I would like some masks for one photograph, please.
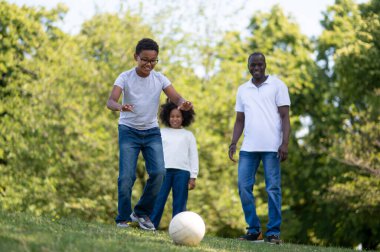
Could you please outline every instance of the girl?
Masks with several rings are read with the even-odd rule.
[[[193,109],[186,111],[179,110],[177,105],[168,101],[161,106],[160,119],[166,128],[161,129],[166,175],[163,184],[159,193],[152,213],[150,217],[156,229],[158,228],[170,190],[172,189],[173,201],[172,209],[173,207],[172,217],[181,212],[186,211],[186,207],[188,196],[188,190],[194,189],[196,185],[196,180],[198,173],[198,155],[196,141],[192,132],[182,128],[189,126],[194,120],[195,113]]]

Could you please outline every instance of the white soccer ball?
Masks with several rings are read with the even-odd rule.
[[[198,245],[203,238],[205,234],[205,224],[202,218],[197,214],[193,212],[189,211],[185,211],[178,214],[174,216],[170,223],[169,228],[169,234],[175,244],[194,246]]]

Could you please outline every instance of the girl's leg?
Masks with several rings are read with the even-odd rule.
[[[155,206],[154,206],[152,214],[151,213],[150,218],[156,229],[157,229],[160,223],[162,217],[166,202],[172,186],[173,180],[173,174],[172,169],[167,169],[166,171],[166,175],[164,179],[164,181],[161,187],[160,191],[156,200]]]
[[[181,212],[186,211],[186,207],[188,196],[188,183],[190,176],[190,172],[184,170],[176,169],[172,169],[175,170],[175,174],[173,180],[173,212],[172,216],[174,217],[177,214]]]

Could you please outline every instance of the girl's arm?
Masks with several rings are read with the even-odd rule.
[[[199,165],[198,152],[197,147],[196,140],[193,134],[191,132],[190,143],[189,157],[190,161],[190,175],[189,186],[189,190],[191,190],[195,188],[195,181],[197,177],[199,170]]]

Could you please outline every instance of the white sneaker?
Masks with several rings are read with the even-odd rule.
[[[118,222],[116,226],[119,228],[128,228],[129,226],[130,225],[126,222],[119,222],[119,224]]]

